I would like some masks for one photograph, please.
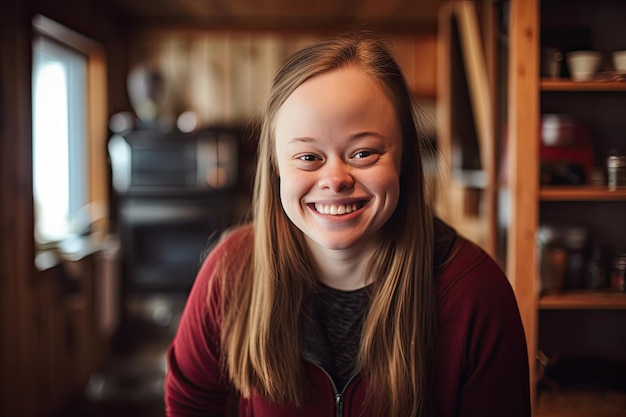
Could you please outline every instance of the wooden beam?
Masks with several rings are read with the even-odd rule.
[[[539,118],[539,85],[538,54],[539,32],[537,34],[539,10],[538,0],[511,0],[510,6],[509,59],[508,147],[508,181],[510,205],[510,223],[508,233],[507,273],[515,291],[526,334],[530,355],[529,359],[531,382],[531,393],[535,404],[535,356],[537,341],[537,263],[535,245],[536,239],[535,232],[538,221],[538,148],[537,137]]]
[[[468,84],[479,144],[482,167],[486,174],[486,186],[484,190],[485,211],[483,215],[487,224],[488,236],[493,237],[496,224],[496,214],[493,210],[496,193],[496,183],[494,150],[493,117],[494,111],[491,100],[491,87],[489,83],[484,51],[474,2],[469,0],[456,3],[455,12],[458,19],[461,45],[463,54],[463,58],[467,74]],[[495,259],[496,251],[494,239],[488,237],[483,248]]]
[[[446,191],[440,195],[438,206],[443,218],[451,221],[462,233],[464,227],[468,227],[467,232],[472,231],[471,239],[480,240],[480,244],[492,257],[496,258],[496,227],[497,223],[496,208],[497,182],[494,130],[494,112],[491,89],[474,1],[453,1],[445,4],[440,11],[438,35],[439,39],[438,48],[438,95],[437,100],[440,140],[440,164]],[[468,82],[468,87],[478,141],[480,156],[485,182],[483,190],[482,203],[483,210],[479,218],[464,218],[462,214],[455,213],[454,209],[458,206],[458,202],[453,201],[453,194],[462,199],[464,194],[452,189],[457,185],[451,175],[452,125],[451,107],[454,100],[451,89],[452,77],[449,53],[453,34],[451,28],[451,19],[457,19],[462,57]]]
[[[33,303],[30,297],[34,264],[32,183],[31,90],[31,26],[26,2],[19,0],[3,0],[0,4],[0,60],[3,64],[0,71],[0,168],[0,341],[0,416],[30,416],[35,415],[38,405],[33,399],[38,397],[33,383],[39,372],[33,361],[36,344],[34,329],[36,323],[33,317]]]

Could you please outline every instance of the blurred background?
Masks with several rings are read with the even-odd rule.
[[[2,93],[15,97],[17,104],[2,110],[3,132],[12,131],[15,137],[32,137],[31,146],[3,143],[3,155],[24,155],[22,162],[3,173],[3,199],[11,194],[8,176],[18,179],[20,188],[3,218],[3,276],[2,299],[2,416],[163,416],[163,378],[166,370],[165,351],[175,331],[187,295],[204,256],[223,231],[247,218],[255,159],[257,113],[269,90],[272,76],[284,58],[316,39],[357,28],[374,30],[389,37],[416,99],[429,115],[432,133],[436,98],[436,47],[438,11],[443,3],[436,1],[332,1],[310,2],[275,0],[200,1],[192,0],[81,1],[11,0],[2,3]]]
[[[437,214],[487,251],[505,268],[517,297],[527,336],[534,398],[547,398],[548,411],[538,406],[536,416],[626,416],[626,344],[624,280],[609,274],[626,270],[623,217],[626,194],[623,183],[610,189],[606,161],[610,154],[617,170],[626,148],[623,140],[624,76],[609,61],[610,51],[626,49],[620,17],[626,16],[626,2],[605,0],[574,6],[564,0],[320,0],[2,0],[0,12],[0,415],[10,417],[163,416],[163,378],[166,372],[165,353],[202,260],[223,231],[247,218],[254,172],[259,108],[266,98],[273,75],[283,59],[314,40],[356,29],[374,30],[387,38],[407,80],[423,134],[431,146],[425,155],[427,191],[436,205]],[[596,49],[606,58],[591,81],[572,82],[564,55],[575,49]]]

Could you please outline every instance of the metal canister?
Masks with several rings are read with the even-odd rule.
[[[607,158],[607,166],[608,186],[609,190],[614,191],[620,188],[626,188],[626,155],[612,155]]]

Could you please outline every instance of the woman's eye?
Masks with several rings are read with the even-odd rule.
[[[357,152],[353,156],[353,158],[361,159],[366,158],[372,155],[374,153],[371,151],[365,150]]]
[[[367,167],[372,165],[376,163],[379,159],[382,153],[374,149],[369,150],[364,148],[364,150],[360,150],[353,153],[350,158],[351,160],[351,164],[355,166],[362,167]]]
[[[296,158],[300,160],[302,161],[311,162],[318,160],[320,159],[315,155],[311,154],[304,154],[306,155],[301,155]]]

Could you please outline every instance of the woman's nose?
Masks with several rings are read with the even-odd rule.
[[[351,188],[354,184],[354,179],[351,174],[350,169],[351,169],[350,165],[341,160],[328,160],[319,172],[321,176],[318,183],[319,187],[323,189],[329,189],[335,192],[339,192]]]

